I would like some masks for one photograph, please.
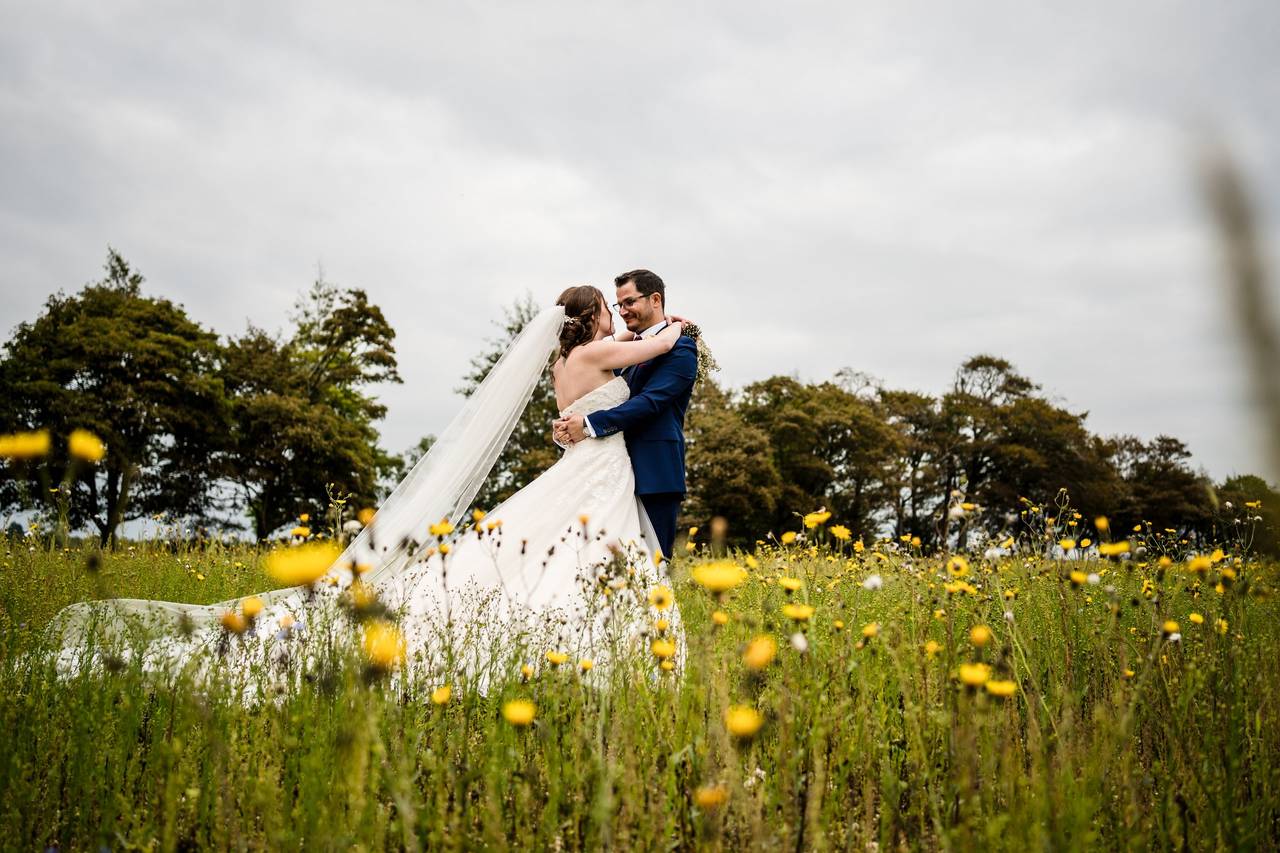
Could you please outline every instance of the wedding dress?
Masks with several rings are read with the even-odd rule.
[[[463,677],[482,691],[490,680],[547,654],[591,661],[596,674],[607,669],[616,654],[645,644],[653,616],[647,605],[648,590],[671,583],[655,554],[657,538],[634,492],[634,477],[622,434],[573,444],[551,468],[476,523],[466,511],[517,423],[557,344],[564,309],[557,306],[541,312],[521,331],[440,437],[388,497],[371,522],[346,549],[320,583],[259,594],[264,608],[244,634],[230,638],[219,619],[244,599],[201,605],[131,599],[82,602],[63,609],[50,624],[59,670],[69,674],[103,662],[102,648],[117,660],[140,654],[144,671],[183,671],[199,679],[214,674],[249,673],[257,662],[268,664],[279,690],[307,669],[352,610],[347,605],[356,591],[394,621],[404,636],[409,658],[393,677],[426,673],[435,678]],[[619,405],[630,396],[626,382],[619,376],[583,395],[560,414],[587,413]],[[678,608],[661,613],[683,657],[683,641]],[[444,518],[458,533],[447,539],[429,535],[430,526]],[[262,680],[241,685],[247,697],[261,695]]]
[[[573,444],[553,466],[475,524],[447,556],[437,551],[394,577],[382,591],[392,602],[404,602],[403,624],[409,647],[436,661],[449,656],[465,670],[476,674],[495,661],[543,658],[546,652],[567,654],[572,665],[584,659],[605,668],[620,645],[638,649],[648,625],[645,616],[649,590],[671,582],[654,557],[657,538],[634,491],[634,475],[622,434]],[[616,377],[571,403],[560,415],[587,414],[625,402],[630,394],[624,378]],[[679,614],[674,610],[663,613],[671,632],[679,632]]]

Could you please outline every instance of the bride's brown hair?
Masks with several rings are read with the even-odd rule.
[[[582,285],[566,288],[557,299],[556,304],[565,307],[565,320],[560,333],[560,354],[566,358],[575,347],[590,342],[595,336],[600,307],[605,304],[604,296],[598,288],[590,285]]]

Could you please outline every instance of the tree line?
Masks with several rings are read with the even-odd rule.
[[[696,386],[686,424],[689,495],[683,509],[685,525],[703,525],[716,516],[725,519],[733,536],[744,542],[798,528],[802,515],[823,506],[856,538],[918,537],[924,550],[970,547],[983,540],[1024,532],[1026,507],[1050,502],[1065,489],[1074,507],[1109,517],[1120,531],[1135,525],[1192,542],[1239,541],[1257,551],[1280,555],[1280,494],[1261,477],[1242,474],[1217,483],[1193,467],[1187,446],[1174,437],[1099,436],[1088,431],[1085,413],[1075,413],[1046,399],[1038,385],[1002,358],[980,353],[960,364],[948,389],[939,395],[894,389],[856,371],[842,370],[829,381],[810,382],[779,375],[732,390],[707,380]],[[539,388],[481,495],[481,504],[490,507],[514,492],[555,461],[560,452],[549,441],[549,425],[557,411],[549,376]],[[528,296],[509,308],[500,333],[474,362],[459,391],[469,394],[511,339],[538,310]],[[949,524],[957,507],[969,507],[965,524]]]
[[[332,496],[363,505],[376,502],[380,478],[395,478],[405,462],[379,448],[375,423],[386,414],[369,389],[377,383],[398,382],[393,328],[362,289],[337,287],[320,279],[297,300],[289,332],[277,334],[249,325],[241,334],[221,337],[192,320],[179,304],[143,293],[143,279],[117,251],[109,250],[103,278],[72,295],[53,294],[37,319],[17,325],[0,358],[0,434],[45,429],[53,439],[50,452],[33,458],[0,460],[0,510],[63,513],[71,530],[90,530],[107,544],[125,521],[159,515],[204,526],[248,529],[260,540],[303,515],[323,512]],[[106,454],[96,465],[77,464],[66,443],[73,429],[87,429],[104,442]]]
[[[373,392],[379,383],[398,382],[393,328],[363,290],[318,281],[297,300],[288,331],[275,334],[251,325],[238,335],[220,336],[191,319],[178,304],[142,292],[143,279],[117,252],[109,250],[104,277],[73,295],[54,294],[36,319],[19,324],[0,355],[0,434],[47,428],[55,444],[41,459],[0,459],[0,511],[63,512],[71,529],[91,530],[106,544],[127,520],[161,515],[201,525],[239,528],[265,540],[303,515],[321,516],[335,499],[354,507],[374,504],[432,444],[430,435],[400,456],[381,449],[376,424],[386,413]],[[1253,549],[1276,553],[1280,495],[1259,476],[1236,476],[1218,484],[1193,468],[1187,447],[1173,437],[1095,436],[1085,418],[1046,399],[1037,384],[999,357],[981,354],[964,361],[940,396],[894,389],[848,369],[821,383],[779,375],[730,390],[707,380],[697,386],[687,420],[689,488],[685,521],[694,525],[722,516],[737,539],[750,540],[797,527],[798,516],[824,506],[857,538],[918,537],[923,549],[968,547],[1016,529],[1028,501],[1045,502],[1065,489],[1076,506],[1122,525],[1145,523],[1193,540],[1226,539],[1247,528]],[[547,372],[476,502],[491,508],[553,464],[561,452],[549,440],[557,405]],[[540,306],[529,295],[513,304],[456,389],[467,396]],[[103,440],[107,454],[94,466],[78,464],[65,443],[73,429],[88,429]],[[958,504],[972,509],[964,525],[947,523]]]

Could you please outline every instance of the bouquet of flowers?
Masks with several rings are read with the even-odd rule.
[[[700,328],[695,323],[685,323],[681,334],[694,340],[697,350],[697,366],[695,381],[701,381],[709,377],[711,373],[720,369],[719,365],[702,335]]]

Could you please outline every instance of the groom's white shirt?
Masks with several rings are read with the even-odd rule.
[[[659,332],[668,325],[664,317],[662,321],[646,329],[634,338],[639,339],[650,337]],[[597,437],[588,417],[584,416],[583,426],[585,434],[592,439]]]

